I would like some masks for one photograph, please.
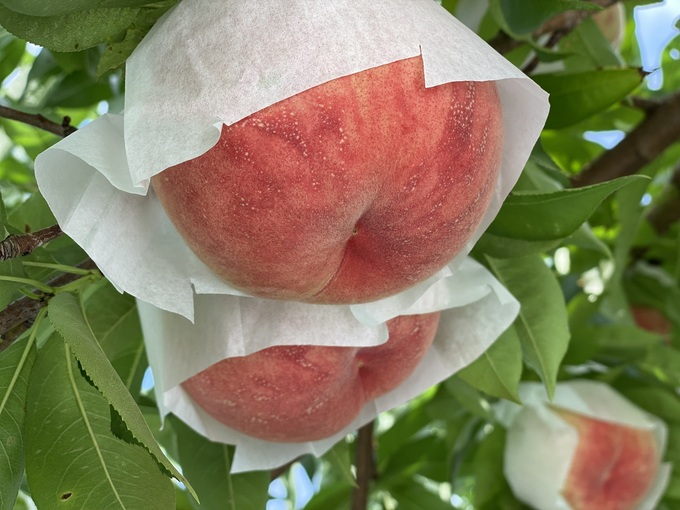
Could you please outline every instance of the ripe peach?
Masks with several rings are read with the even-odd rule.
[[[183,389],[210,415],[231,428],[262,439],[281,442],[300,442],[318,440],[333,435],[352,422],[366,403],[395,388],[412,373],[428,349],[437,331],[439,312],[421,315],[401,316],[388,321],[389,340],[380,346],[363,348],[300,345],[271,347],[243,357],[228,358],[213,365],[182,383]]]
[[[579,437],[578,445],[568,472],[563,494],[573,510],[634,510],[650,490],[659,470],[660,454],[654,432],[595,419],[564,410],[559,410],[560,416],[577,430]]]
[[[393,295],[433,275],[463,249],[483,217],[493,194],[500,164],[502,144],[502,109],[494,82],[456,82],[425,89],[422,57],[413,57],[332,80],[263,109],[230,126],[223,126],[219,142],[203,155],[167,169],[152,178],[152,186],[173,223],[196,255],[226,282],[243,291],[259,297],[323,303],[352,303],[365,302]]]

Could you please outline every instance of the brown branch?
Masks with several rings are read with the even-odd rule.
[[[0,105],[0,117],[24,123],[49,132],[61,137],[65,137],[75,132],[77,128],[70,125],[71,119],[67,116],[63,117],[62,123],[60,124],[49,119],[40,114],[31,114]]]
[[[515,39],[513,38],[505,32],[499,31],[497,35],[488,41],[487,41],[490,46],[499,53],[504,54],[508,53],[518,47],[525,43],[524,41]]]
[[[20,235],[10,235],[0,242],[0,261],[28,255],[38,248],[64,234],[58,224],[33,233],[29,233]]]
[[[670,180],[658,198],[657,202],[647,215],[647,220],[658,234],[662,235],[668,232],[668,231],[674,223],[680,221],[680,163],[675,169]]]
[[[35,293],[42,299],[34,299],[27,297],[22,298],[12,303],[0,312],[0,353],[4,350],[26,330],[32,325],[41,308],[45,306],[49,295],[37,290]],[[82,275],[68,273],[64,273],[47,282],[50,287],[60,287],[76,280],[82,277]],[[78,268],[91,270],[97,268],[94,262],[90,258],[77,265]]]
[[[374,423],[370,422],[359,429],[357,438],[355,463],[356,465],[356,471],[357,487],[353,490],[351,510],[367,510],[371,484],[375,478],[373,431]]]
[[[667,148],[674,143],[680,141],[680,92],[676,92],[663,100],[661,104],[625,137],[618,145],[604,153],[572,178],[572,185],[577,186],[585,186],[603,182],[620,177],[634,174],[646,165],[654,160]]]
[[[630,98],[626,99],[626,103],[630,106],[644,111],[648,115],[654,113],[662,103],[658,99],[654,99],[644,98],[637,96],[631,96]]]

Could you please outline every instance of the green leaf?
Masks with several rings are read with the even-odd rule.
[[[0,35],[0,82],[2,82],[8,75],[12,73],[19,63],[24,54],[26,43],[23,41],[18,40],[8,34],[5,33]]]
[[[480,506],[492,501],[496,501],[497,496],[504,488],[506,484],[503,469],[503,462],[505,443],[505,430],[500,427],[495,427],[492,432],[483,438],[473,457],[473,472],[475,480],[474,491],[474,502],[475,506]]]
[[[648,412],[653,414],[667,422],[669,424],[680,425],[680,399],[677,394],[662,388],[648,387],[637,387],[633,388],[623,389],[620,390],[623,395],[637,405]]]
[[[390,493],[398,502],[398,508],[401,510],[421,510],[425,509],[432,510],[451,510],[452,506],[438,495],[428,490],[420,484],[414,481],[410,483],[390,488]]]
[[[4,309],[7,305],[16,299],[21,296],[16,290],[23,286],[17,283],[4,281],[0,281],[0,309]],[[10,260],[0,261],[0,276],[25,277],[22,264],[18,259],[8,259]]]
[[[165,456],[155,440],[139,408],[104,353],[93,333],[83,313],[77,297],[69,293],[60,293],[50,300],[48,306],[48,315],[51,323],[72,350],[86,374],[120,416],[134,438],[145,446],[157,461],[177,479],[183,482],[191,490],[190,486],[179,472]]]
[[[533,76],[534,81],[550,95],[551,108],[546,124],[545,129],[559,129],[570,126],[601,112],[624,98],[642,83],[645,75],[637,69],[608,69],[568,74],[546,74]]]
[[[18,38],[26,40],[54,51],[67,52],[84,50],[105,42],[124,31],[137,17],[139,10],[135,8],[116,8],[92,10],[53,16],[38,17],[14,12],[0,5],[0,18],[3,27]]]
[[[321,490],[316,494],[312,498],[305,506],[303,510],[349,510],[352,493],[353,489],[353,485],[345,483],[340,482],[322,486]]]
[[[517,298],[521,305],[519,317],[514,323],[521,342],[525,361],[542,379],[549,395],[553,396],[559,367],[568,347],[570,337],[566,309],[560,286],[554,275],[539,255],[513,259],[500,259],[486,258],[492,271],[505,287]]]
[[[200,509],[211,510],[263,510],[267,504],[270,479],[269,472],[255,472],[232,475],[230,471],[234,450],[233,446],[213,442],[200,435],[176,417],[172,416],[169,419],[176,434],[179,459],[186,477],[191,481],[200,499]]]
[[[443,8],[444,8],[450,13],[455,15],[459,0],[442,0],[441,4]]]
[[[489,402],[477,389],[457,377],[453,377],[444,382],[444,386],[451,395],[472,414],[483,419],[492,419]]]
[[[522,352],[521,343],[515,327],[511,325],[494,343],[487,351],[470,365],[459,372],[458,376],[472,386],[491,396],[507,399],[520,403],[518,389],[522,371]]]
[[[112,415],[110,405],[97,389],[84,378],[70,349],[57,335],[53,335],[39,352],[29,383],[28,396],[29,405],[26,420],[26,471],[32,497],[40,509],[135,509],[139,508],[165,510],[174,508],[175,502],[173,485],[170,479],[164,475],[159,466],[143,447],[121,440],[112,433]]]
[[[135,7],[154,2],[151,0],[62,0],[58,1],[42,0],[1,0],[0,3],[12,11],[32,16],[55,16],[82,11],[86,11],[99,8],[116,7]]]
[[[642,366],[661,381],[675,387],[680,387],[680,353],[675,349],[662,344],[657,344],[657,346],[649,350],[642,362]]]
[[[539,27],[550,18],[564,11],[572,9],[589,10],[595,10],[599,8],[590,2],[575,0],[535,0],[528,2],[525,0],[499,0],[501,10],[504,18],[513,33],[518,34],[528,34]]]
[[[381,472],[379,483],[381,488],[386,489],[391,492],[393,487],[400,485],[416,474],[434,479],[439,478],[441,482],[446,481],[446,467],[449,451],[445,447],[443,438],[430,434],[416,437],[404,442],[399,450],[391,457],[390,461]],[[444,476],[441,476],[442,471]]]
[[[137,17],[131,25],[126,30],[124,36],[109,44],[100,59],[98,69],[98,76],[122,66],[159,18],[173,6],[177,3],[177,0],[165,0],[167,1],[157,2],[152,6],[141,8]]]
[[[9,221],[17,230],[22,232],[27,231],[33,232],[53,225],[57,223],[55,218],[45,200],[39,193],[35,193],[18,207],[9,214]]]
[[[676,510],[680,506],[678,500],[680,500],[680,475],[676,475],[675,473],[672,473],[669,481],[665,490],[663,503],[668,501],[673,504],[671,505],[668,504],[659,506],[659,510]]]
[[[44,107],[51,108],[55,107],[72,108],[83,108],[95,105],[101,101],[108,100],[114,96],[114,92],[107,80],[96,81],[90,76],[86,70],[79,70],[67,75],[57,84],[51,88],[49,93],[44,99]]]
[[[17,297],[17,289],[22,285],[12,282],[0,281],[0,309],[3,309]],[[22,277],[26,276],[23,270],[23,266],[19,260],[15,259],[0,261],[0,276]],[[4,203],[0,196],[0,234],[0,238],[4,238],[11,233],[16,233],[15,229],[9,228],[7,215]]]
[[[515,258],[540,253],[546,252],[556,247],[560,244],[561,240],[539,241],[531,241],[519,239],[514,239],[502,236],[495,235],[487,230],[475,245],[474,252],[490,256],[496,258]]]
[[[356,484],[352,470],[352,465],[350,455],[350,449],[349,444],[345,441],[340,441],[322,457],[325,462],[326,460],[335,473],[343,480],[352,485]]]
[[[179,487],[175,487],[176,506],[174,510],[194,510],[193,502],[190,497],[187,491]]]
[[[120,293],[109,283],[96,290],[86,301],[86,315],[93,332],[104,352],[128,390],[135,398],[139,395],[142,378],[147,365],[142,333],[135,300],[132,296]]]
[[[563,239],[576,232],[602,202],[607,197],[629,184],[649,180],[642,176],[628,176],[603,183],[590,186],[544,193],[512,193],[506,200],[498,215],[488,229],[490,234],[511,239],[529,241],[546,241]]]
[[[630,356],[634,356],[643,354],[645,349],[655,346],[663,341],[661,335],[646,331],[631,325],[623,324],[609,324],[598,326],[590,326],[597,331],[597,342],[600,347],[612,353],[616,353],[623,358],[628,351]]]
[[[622,65],[621,61],[595,21],[591,17],[582,21],[572,33],[559,46],[566,51],[570,52],[574,55],[569,61],[569,65],[564,64],[569,72],[583,71],[611,67],[618,67]]]
[[[0,509],[12,508],[20,488],[24,472],[24,422],[26,413],[28,380],[36,355],[36,350],[32,342],[23,339],[17,341],[0,354],[0,505]]]
[[[680,461],[680,426],[673,424],[668,424],[668,442],[665,454],[664,455],[664,460],[672,462],[674,466],[677,466]]]
[[[377,453],[379,461],[379,469],[382,471],[383,464],[389,461],[390,457],[394,455],[403,445],[403,443],[428,425],[431,419],[422,406],[411,410],[402,416],[387,430],[378,436],[378,446]]]

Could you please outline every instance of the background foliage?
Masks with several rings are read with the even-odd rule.
[[[661,55],[662,86],[652,89],[647,84],[635,35],[634,9],[648,1],[625,1],[627,23],[620,48],[614,49],[588,15],[598,10],[594,3],[574,0],[545,1],[491,0],[477,32],[551,93],[552,110],[545,129],[512,195],[473,253],[523,304],[517,322],[472,366],[342,442],[321,458],[305,457],[277,471],[229,475],[233,448],[209,442],[172,417],[161,431],[153,394],[141,385],[147,365],[134,298],[118,294],[65,235],[23,257],[0,261],[0,504],[0,509],[46,508],[193,508],[216,509],[298,508],[331,510],[367,508],[361,498],[368,493],[370,509],[522,509],[501,475],[505,433],[494,417],[493,404],[499,399],[517,400],[520,380],[541,380],[552,393],[557,382],[582,377],[606,381],[640,406],[665,420],[671,431],[666,459],[680,466],[680,286],[680,57],[680,37],[669,41]],[[106,111],[120,111],[123,106],[125,59],[174,0],[0,0],[0,176],[0,221],[5,235],[39,231],[56,223],[36,187],[31,164],[37,155],[67,133],[60,125],[80,126]],[[641,307],[657,310],[671,326],[667,333],[652,332],[637,325],[630,310]],[[680,473],[675,469],[660,509],[680,509]],[[443,0],[442,5],[453,13],[460,7],[457,0]],[[603,142],[608,134],[622,140],[616,146]],[[30,114],[29,121],[16,121],[18,111]]]

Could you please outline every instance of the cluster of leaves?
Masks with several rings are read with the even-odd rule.
[[[680,402],[675,390],[680,384],[680,228],[677,221],[660,229],[650,219],[656,209],[680,198],[672,177],[680,157],[680,143],[675,143],[632,176],[581,188],[577,180],[607,150],[583,137],[586,131],[633,131],[650,113],[636,105],[661,101],[680,89],[680,62],[670,54],[680,49],[677,37],[663,52],[664,87],[657,91],[646,89],[635,38],[632,9],[648,1],[626,1],[628,23],[620,51],[613,51],[592,20],[586,19],[551,48],[536,34],[545,23],[570,9],[593,9],[593,3],[574,0],[530,3],[519,0],[492,0],[478,30],[490,42],[502,31],[513,43],[504,54],[520,68],[536,58],[533,78],[551,94],[552,114],[516,188],[472,253],[522,302],[518,321],[474,364],[403,407],[386,414],[376,423],[374,480],[357,480],[353,473],[356,438],[351,436],[320,458],[305,457],[299,461],[310,477],[322,482],[304,509],[348,509],[357,484],[371,482],[371,506],[385,509],[525,508],[512,494],[502,475],[505,434],[493,410],[498,399],[518,401],[520,382],[541,380],[551,394],[558,382],[583,377],[605,381],[646,410],[661,417],[670,426],[667,460],[680,465]],[[95,270],[76,268],[88,256],[67,238],[60,238],[26,257],[0,262],[0,318],[21,300],[40,302],[31,325],[19,324],[4,332],[0,348],[0,508],[27,508],[29,497],[41,508],[200,508],[205,508],[264,509],[272,473],[228,474],[233,448],[210,442],[171,416],[161,431],[154,395],[141,391],[141,379],[147,365],[134,299],[120,294]],[[120,67],[153,24],[176,1],[118,0],[0,0],[0,80],[4,80],[0,105],[82,124],[103,110],[121,110],[124,78]],[[28,125],[0,118],[0,222],[6,235],[38,230],[56,223],[34,183],[31,161],[59,138]],[[636,327],[630,307],[641,305],[661,311],[671,325],[671,334],[661,335]],[[680,474],[675,470],[661,508],[680,508]],[[286,471],[277,474],[293,495],[297,481]],[[444,0],[441,5],[455,13],[461,1]],[[73,276],[68,283],[53,283],[63,272]],[[181,466],[182,475],[168,459]],[[27,46],[27,40],[44,48]]]
[[[146,0],[68,0],[61,2],[47,2],[39,0],[3,0],[0,4],[0,18],[5,29],[17,37],[57,52],[79,52],[103,45],[102,54],[98,61],[97,74],[101,75],[122,65],[156,21],[178,1],[176,0],[164,0],[153,2]]]

